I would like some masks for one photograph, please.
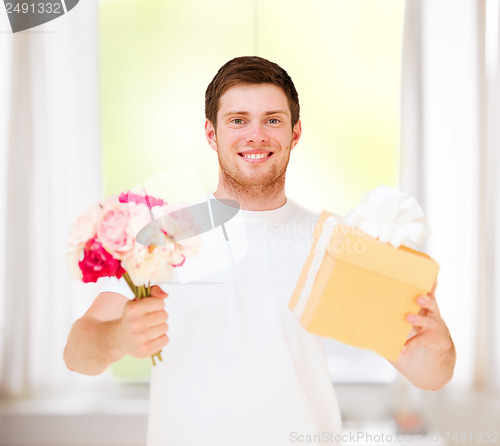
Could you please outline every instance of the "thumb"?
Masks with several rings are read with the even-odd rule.
[[[163,291],[161,287],[157,285],[153,285],[151,289],[151,297],[163,298],[163,299],[167,297],[168,295],[167,293]]]
[[[424,345],[428,342],[428,336],[426,336],[426,333],[422,333],[414,336],[410,338],[406,341],[404,346],[402,350],[402,353],[404,353],[411,349],[414,349],[419,346]]]

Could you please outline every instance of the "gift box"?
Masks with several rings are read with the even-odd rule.
[[[398,248],[369,236],[358,228],[341,223],[330,213],[323,210],[314,231],[314,241],[288,306],[296,315],[305,329],[309,332],[354,346],[373,351],[390,360],[397,360],[411,330],[411,324],[404,319],[408,313],[418,313],[420,308],[416,301],[417,296],[430,292],[438,275],[439,264],[427,255],[404,246]]]

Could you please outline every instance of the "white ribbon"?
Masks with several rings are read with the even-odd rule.
[[[357,227],[370,236],[388,243],[397,248],[402,245],[418,248],[429,234],[424,213],[418,202],[410,195],[396,188],[380,185],[374,190],[366,194],[361,203],[347,216],[347,224]]]
[[[316,248],[307,277],[306,281],[300,295],[300,297],[294,310],[293,310],[299,319],[302,315],[305,309],[317,275],[326,253],[331,236],[338,222],[334,216],[330,216],[324,223],[320,236],[316,244]]]

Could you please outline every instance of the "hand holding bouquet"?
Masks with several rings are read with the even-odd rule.
[[[168,205],[161,199],[145,194],[141,195],[130,192],[126,192],[119,195],[113,195],[97,203],[77,218],[70,230],[68,253],[68,261],[71,274],[86,283],[95,282],[101,277],[123,277],[138,300],[151,295],[151,282],[164,283],[172,279],[173,268],[183,265],[187,257],[197,251],[196,240],[188,237],[196,235],[196,227],[188,213],[171,212],[175,209]],[[161,351],[152,356],[154,366],[156,357],[162,361]]]

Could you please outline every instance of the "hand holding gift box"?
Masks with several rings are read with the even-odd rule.
[[[440,266],[428,256],[401,244],[419,245],[427,234],[424,215],[418,203],[410,196],[394,188],[381,186],[365,197],[364,202],[353,211],[345,223],[326,211],[322,212],[315,229],[313,244],[289,304],[301,323],[309,332],[334,339],[358,347],[372,350],[391,360],[397,360],[411,330],[411,325],[406,319],[407,313],[416,313],[420,308],[416,301],[417,296],[431,292]]]

